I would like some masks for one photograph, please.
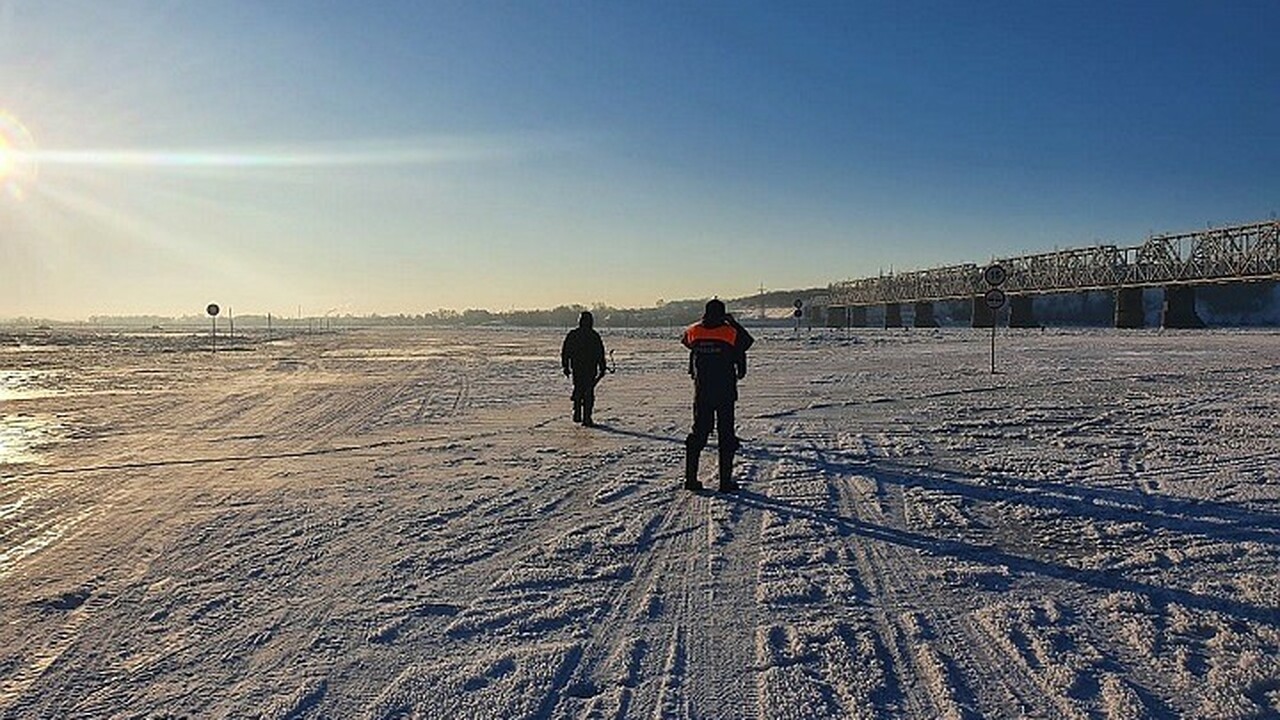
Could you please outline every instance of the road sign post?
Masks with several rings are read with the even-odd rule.
[[[211,317],[211,331],[212,349],[216,354],[216,318],[220,311],[219,306],[215,303],[210,303],[206,309],[207,314]]]
[[[997,317],[997,311],[1004,306],[1007,300],[1006,293],[997,287],[1005,282],[1007,274],[1004,268],[998,264],[993,264],[984,270],[983,277],[987,284],[991,286],[984,295],[984,301],[988,308],[992,311],[990,356],[991,364],[991,374],[996,374],[995,355],[995,346]]]

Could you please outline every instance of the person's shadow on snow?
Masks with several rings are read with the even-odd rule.
[[[739,455],[758,462],[776,462],[783,459],[810,467],[827,478],[866,477],[877,483],[957,495],[973,503],[1017,504],[1092,521],[1122,524],[1137,523],[1145,528],[1179,534],[1196,535],[1220,542],[1256,542],[1280,546],[1280,515],[1221,502],[1186,499],[1128,489],[1006,477],[976,477],[873,458],[853,458],[825,452],[801,452],[767,443],[746,441]],[[991,545],[939,537],[875,524],[827,510],[798,506],[751,489],[760,486],[759,479],[746,481],[736,494],[707,493],[790,517],[803,517],[832,526],[844,534],[909,547],[928,554],[1005,567],[1013,573],[1032,574],[1085,584],[1107,591],[1127,591],[1141,594],[1157,604],[1177,603],[1206,610],[1213,610],[1280,628],[1280,607],[1267,606],[1131,579],[1118,571],[1101,568],[1084,569],[1018,554]],[[597,429],[614,434],[683,446],[685,438],[661,435],[602,424]]]
[[[1010,480],[1006,486],[979,484],[982,480],[923,468],[912,468],[885,461],[830,461],[799,453],[756,446],[743,454],[758,460],[786,459],[811,465],[827,478],[864,477],[881,484],[896,484],[906,488],[915,487],[958,495],[971,501],[990,503],[1019,503],[1094,520],[1122,523],[1142,523],[1151,527],[1227,541],[1249,541],[1280,544],[1280,517],[1227,504],[1198,502],[1117,489],[1073,486],[1064,483]],[[1104,568],[1084,569],[1018,554],[992,545],[935,536],[873,523],[830,510],[798,505],[754,491],[748,482],[738,493],[724,496],[731,501],[770,511],[787,518],[804,519],[825,524],[845,535],[907,547],[925,554],[1008,568],[1013,573],[1044,576],[1087,585],[1110,592],[1127,591],[1143,595],[1156,605],[1176,603],[1205,610],[1211,610],[1280,628],[1280,607],[1256,605],[1245,601],[1159,585],[1127,577],[1121,572]]]

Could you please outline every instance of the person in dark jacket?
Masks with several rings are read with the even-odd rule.
[[[586,310],[580,314],[578,327],[566,334],[562,347],[561,359],[564,376],[573,378],[573,420],[589,427],[594,426],[592,415],[595,399],[595,386],[607,371],[604,346],[601,337],[593,328],[593,315]]]
[[[697,477],[700,453],[706,445],[713,426],[717,429],[719,460],[719,490],[731,493],[739,488],[732,476],[733,457],[740,444],[735,434],[734,404],[737,399],[737,381],[745,377],[747,369],[746,352],[755,341],[750,334],[727,313],[724,303],[716,298],[706,303],[703,319],[685,330],[681,343],[690,350],[689,371],[694,380],[693,428],[686,440],[685,489],[700,490],[702,486]]]

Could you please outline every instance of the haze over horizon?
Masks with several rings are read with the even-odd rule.
[[[246,314],[411,313],[480,306],[494,311],[576,304],[645,308],[661,298],[740,297],[766,289],[816,287],[847,278],[1109,241],[1133,245],[1150,234],[1264,219],[1280,208],[1280,60],[1272,36],[1280,6],[1271,2],[805,3],[383,2],[378,5],[130,0],[120,2],[0,0],[0,317],[84,318],[93,315],[187,315],[216,300]]]

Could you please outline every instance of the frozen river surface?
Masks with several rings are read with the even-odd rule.
[[[242,342],[215,356],[189,336],[51,335],[0,338],[0,717],[541,718],[1244,718],[1280,716],[1280,335],[1272,332],[1000,332],[998,374],[990,374],[988,336],[980,331],[860,331],[822,335],[760,331],[739,408],[741,494],[691,494],[679,488],[692,391],[674,332],[604,332],[618,371],[600,384],[596,430],[569,422],[569,384],[558,372],[559,331],[366,331]]]

